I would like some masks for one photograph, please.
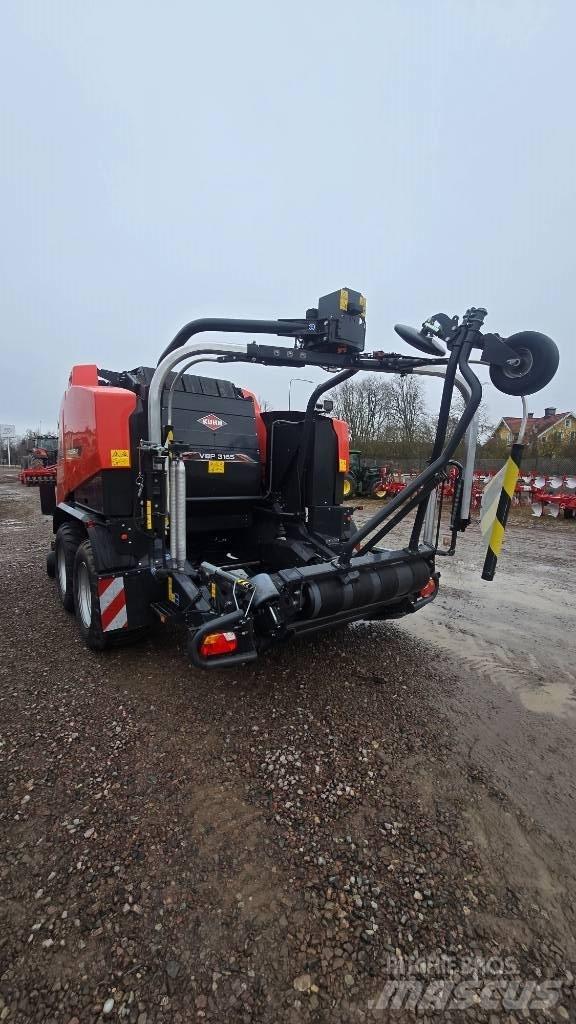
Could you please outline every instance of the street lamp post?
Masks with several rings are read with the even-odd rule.
[[[290,379],[289,383],[288,398],[288,411],[291,411],[291,389],[293,382],[297,381],[309,383],[314,385],[315,382],[309,379],[296,377]]]

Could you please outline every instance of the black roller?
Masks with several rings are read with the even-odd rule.
[[[430,576],[430,568],[426,561],[420,559],[407,563],[360,570],[357,576],[345,582],[347,577],[338,576],[320,581],[310,581],[305,583],[303,589],[304,601],[302,611],[302,618],[309,619],[321,618],[367,606],[377,605],[398,599],[416,593],[427,583]]]

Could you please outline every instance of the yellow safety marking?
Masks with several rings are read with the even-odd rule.
[[[502,548],[505,532],[505,528],[497,518],[493,525],[492,531],[489,543],[489,546],[497,557],[500,555]]]
[[[215,583],[211,582],[209,587],[211,599],[215,599],[217,595],[217,588]]]
[[[170,443],[173,442],[174,438],[173,430],[171,429],[167,432],[166,439],[166,443]]]
[[[339,305],[341,311],[347,311],[349,298],[349,294],[347,289],[340,289]]]
[[[146,527],[148,530],[152,530],[153,523],[152,516],[152,503],[149,499],[146,502]]]
[[[515,489],[519,474],[519,467],[511,457],[507,461],[505,473],[502,488],[512,500],[514,495]]]
[[[111,466],[114,467],[130,468],[130,454],[129,450],[123,449],[110,449],[110,456]]]
[[[225,462],[222,460],[208,460],[208,473],[225,473]]]
[[[173,578],[169,575],[167,580],[168,588],[168,600],[173,603],[175,603],[175,595],[173,585]]]
[[[339,462],[339,472],[346,472],[348,467],[347,466],[347,460],[340,457]]]
[[[362,295],[360,295],[360,299],[359,302],[362,313],[365,317],[366,313],[366,298]]]

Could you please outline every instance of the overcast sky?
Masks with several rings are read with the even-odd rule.
[[[392,328],[395,321],[419,324],[433,312],[460,313],[473,304],[489,308],[489,327],[504,335],[523,329],[541,330],[555,338],[561,350],[561,371],[546,391],[532,399],[533,410],[575,408],[572,330],[575,286],[575,61],[576,5],[570,0],[313,0],[288,2],[153,0],[3,0],[0,25],[0,126],[1,422],[24,427],[54,427],[71,364],[89,362],[115,369],[151,364],[182,323],[199,316],[299,317],[322,294],[347,284],[367,295],[368,349],[403,349]],[[237,367],[228,374],[279,407],[287,405],[289,371]],[[518,413],[519,399],[506,399],[489,386],[485,393],[492,416]],[[302,403],[311,386],[296,382],[293,396]]]

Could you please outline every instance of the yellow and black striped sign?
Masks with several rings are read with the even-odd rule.
[[[481,529],[484,534],[489,533],[488,546],[482,573],[482,580],[492,581],[494,577],[498,558],[502,549],[506,525],[509,512],[520,470],[520,466],[524,445],[516,443],[512,445],[511,453],[504,467],[487,488],[483,498],[483,504],[481,520]],[[491,495],[490,490],[496,489],[500,483],[499,495]]]

